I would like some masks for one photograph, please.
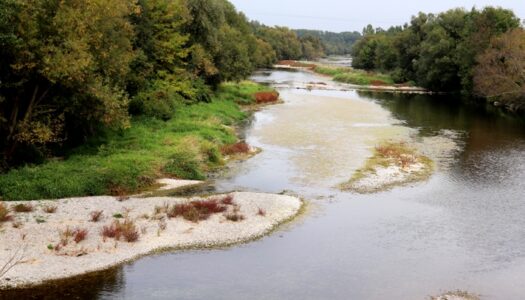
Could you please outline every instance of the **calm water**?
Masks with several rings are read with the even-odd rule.
[[[307,214],[270,236],[249,244],[220,250],[179,252],[149,256],[130,264],[103,273],[21,293],[5,294],[1,297],[27,296],[56,298],[197,299],[424,299],[442,292],[459,289],[481,294],[483,299],[525,299],[525,134],[525,123],[485,108],[462,105],[446,97],[397,95],[370,92],[319,90],[308,91],[294,88],[296,83],[328,81],[312,74],[297,72],[272,71],[258,74],[253,79],[278,85],[285,104],[269,107],[256,114],[246,133],[247,141],[265,150],[253,159],[234,165],[217,179],[214,186],[218,191],[243,190],[271,192],[291,191],[305,197],[309,203]],[[354,170],[362,165],[374,144],[388,137],[421,139],[444,136],[458,147],[441,158],[445,163],[427,182],[370,195],[338,192],[334,185],[349,178]]]

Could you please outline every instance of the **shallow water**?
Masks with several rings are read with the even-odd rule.
[[[525,123],[501,114],[497,110],[458,104],[456,100],[441,96],[416,96],[369,92],[309,91],[295,88],[296,83],[328,81],[324,77],[302,72],[271,71],[254,75],[255,80],[278,84],[284,103],[266,108],[256,114],[245,134],[248,142],[263,149],[262,153],[247,161],[235,164],[215,181],[217,191],[243,190],[271,192],[291,191],[305,198],[309,204],[307,214],[272,235],[250,244],[219,250],[194,251],[154,255],[106,272],[55,284],[60,288],[54,293],[54,286],[1,295],[7,297],[35,295],[72,298],[185,299],[420,299],[446,291],[459,289],[481,294],[483,299],[525,299]],[[429,153],[441,147],[454,151],[436,151],[442,167],[426,182],[369,195],[340,192],[333,186],[351,177],[353,171],[361,166],[376,143],[387,138],[422,140],[431,139]]]

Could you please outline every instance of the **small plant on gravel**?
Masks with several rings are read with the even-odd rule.
[[[120,240],[122,239],[127,242],[131,243],[137,241],[139,237],[139,233],[135,224],[132,220],[127,219],[122,222],[118,220],[114,220],[112,224],[108,226],[104,226],[101,233],[104,238],[112,238],[116,240]]]
[[[21,203],[13,206],[13,210],[18,213],[28,213],[33,211],[34,209],[34,207],[30,204],[25,204]]]
[[[0,202],[0,223],[2,222],[6,222],[12,220],[12,216],[9,213],[10,211],[8,207],[2,202]]]
[[[19,221],[16,221],[12,223],[12,227],[16,229],[18,229],[22,227],[23,223]]]
[[[234,197],[231,195],[227,195],[225,196],[221,199],[221,203],[227,205],[233,205],[234,203],[233,204]]]
[[[260,208],[258,208],[258,210],[257,215],[262,216],[266,216],[266,211],[264,209]]]
[[[87,229],[82,229],[78,228],[74,230],[73,235],[73,239],[77,244],[86,239],[88,233]]]
[[[114,218],[119,219],[124,218],[123,214],[119,213],[117,213],[113,215]]]
[[[49,214],[55,213],[57,210],[57,206],[55,205],[47,205],[43,207],[43,211]]]
[[[232,212],[234,213],[228,213],[224,214],[225,218],[230,221],[235,222],[243,221],[245,219],[244,215],[241,214],[237,212]]]
[[[72,236],[73,237],[75,232],[68,227],[67,226],[65,230],[60,230],[59,233],[60,245],[63,246],[67,246]]]
[[[102,217],[103,216],[103,212],[102,210],[98,210],[96,211],[92,211],[90,214],[90,221],[95,223],[99,221]]]
[[[211,199],[209,200],[205,200],[193,201],[189,203],[181,204],[177,204],[170,207],[167,213],[168,218],[175,218],[180,216],[189,221],[193,222],[197,222],[201,220],[206,220],[213,214],[224,212],[227,210],[227,205],[216,199]]]
[[[160,220],[159,219],[158,225],[158,229],[159,229],[158,233],[162,232],[160,231],[165,231],[167,227],[167,223],[165,219],[164,218]]]

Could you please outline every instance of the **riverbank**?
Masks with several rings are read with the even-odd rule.
[[[6,272],[0,275],[0,289],[20,288],[43,283],[47,281],[76,276],[109,268],[137,258],[152,252],[168,249],[207,248],[243,243],[259,238],[270,232],[280,224],[289,220],[299,213],[303,204],[301,200],[293,196],[240,192],[236,192],[225,195],[218,195],[205,198],[184,198],[162,197],[142,198],[134,196],[127,199],[107,196],[60,199],[55,201],[10,202],[9,206],[12,210],[8,221],[0,223],[3,227],[0,236],[0,268]],[[195,184],[199,182],[178,182],[172,180],[168,183],[179,187],[186,184]],[[32,207],[24,213],[16,207]]]
[[[261,93],[274,94],[273,89],[248,81],[236,83],[225,83],[220,86],[211,102],[179,106],[170,120],[165,121],[153,118],[139,117],[133,119],[130,129],[118,132],[107,132],[92,139],[82,146],[71,151],[64,157],[52,158],[42,164],[22,167],[0,175],[0,200],[24,200],[47,199],[100,195],[124,196],[154,188],[156,179],[166,177],[197,180],[205,179],[207,173],[223,166],[226,162],[225,157],[232,157],[231,149],[246,150],[246,147],[234,147],[240,142],[237,135],[237,129],[247,118],[250,112],[242,107],[257,104],[256,94]]]

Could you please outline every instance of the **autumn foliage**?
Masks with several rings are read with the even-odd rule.
[[[257,104],[258,103],[259,104],[270,103],[278,101],[279,97],[279,93],[275,91],[271,91],[273,92],[259,92],[255,94],[254,95]]]

